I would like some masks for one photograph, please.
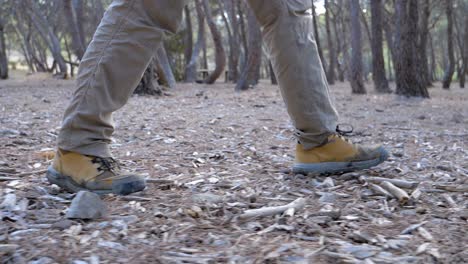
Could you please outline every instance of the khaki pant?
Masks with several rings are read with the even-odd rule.
[[[106,13],[91,42],[81,63],[77,80],[77,89],[69,106],[66,111],[58,141],[59,148],[84,154],[105,157],[110,157],[108,146],[113,130],[112,113],[122,107],[132,94],[157,48],[167,33],[175,33],[179,26],[186,0],[114,0]],[[281,91],[289,114],[297,131],[296,136],[305,148],[312,148],[325,142],[328,135],[336,130],[337,114],[330,99],[328,86],[318,54],[312,28],[312,17],[306,10],[311,8],[311,0],[248,0],[250,5],[262,27],[264,38]]]

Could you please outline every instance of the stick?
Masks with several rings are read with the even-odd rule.
[[[239,216],[242,219],[250,218],[255,217],[262,217],[274,215],[282,213],[291,208],[294,208],[295,211],[302,209],[305,206],[306,200],[305,198],[299,198],[286,205],[281,206],[269,207],[265,207],[257,209],[246,210],[243,214]]]
[[[164,185],[165,184],[173,185],[174,183],[174,181],[172,180],[159,179],[147,178],[146,181],[146,183],[151,183]]]
[[[378,185],[371,183],[369,183],[369,188],[376,193],[384,196],[390,198],[388,197],[392,197],[393,196],[384,189]]]
[[[19,178],[13,177],[8,177],[0,176],[0,181],[10,181],[19,180]]]
[[[400,204],[402,205],[406,204],[409,200],[409,195],[403,190],[397,187],[391,183],[387,181],[384,181],[380,183],[381,187],[382,187],[387,191],[397,198]]]
[[[398,187],[408,189],[412,189],[416,188],[419,184],[418,182],[414,182],[398,179],[394,179],[378,177],[364,177],[365,180],[368,181],[375,183],[380,183],[385,182],[383,181],[389,182]]]

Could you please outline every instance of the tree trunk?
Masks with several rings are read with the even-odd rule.
[[[260,26],[257,21],[252,11],[250,9],[247,11],[248,33],[248,45],[249,43],[247,61],[245,65],[241,75],[236,85],[235,91],[239,91],[246,90],[252,86],[258,84],[259,73],[258,75],[261,64],[262,52],[262,38]]]
[[[327,76],[328,84],[333,85],[335,81],[335,53],[334,44],[332,39],[332,35],[330,26],[330,18],[331,8],[329,4],[329,0],[324,0],[325,6],[325,10],[326,8],[325,17],[326,29],[329,54]]]
[[[191,18],[191,14],[190,10],[189,5],[186,5],[184,9],[185,20],[186,26],[184,38],[184,58],[185,66],[187,66],[190,62],[192,56],[193,50],[193,28]]]
[[[213,18],[211,12],[210,4],[208,0],[204,0],[202,1],[208,25],[209,26],[215,48],[215,68],[213,72],[204,80],[204,83],[211,84],[215,83],[218,78],[223,75],[226,64],[226,56],[222,41],[222,37],[220,31],[219,31]]]
[[[429,70],[429,66],[427,50],[427,45],[429,33],[430,6],[430,0],[422,0],[422,6],[421,19],[419,27],[419,31],[420,37],[419,35],[418,51],[419,55],[418,56],[419,61],[420,77],[426,86],[432,86]]]
[[[366,90],[364,84],[363,78],[362,51],[361,52],[362,46],[362,38],[360,20],[360,9],[359,0],[350,0],[351,31],[351,44],[352,48],[351,71],[351,78],[350,80],[352,89],[352,93],[359,94],[365,94]]]
[[[417,50],[418,28],[418,0],[396,0],[395,5],[397,22],[396,27],[395,50],[397,58],[395,68],[397,89],[396,90],[397,94],[407,96],[411,96],[429,98],[429,96],[426,85],[421,80],[418,76],[419,72],[417,68],[418,67]]]
[[[272,66],[271,61],[268,61],[268,67],[270,76],[271,84],[274,85],[278,85],[278,83],[277,78],[275,74]]]
[[[65,17],[64,17],[67,23],[70,34],[72,38],[72,42],[71,45],[74,53],[78,60],[81,60],[85,52],[86,47],[85,49],[84,43],[81,39],[81,35],[80,35],[77,23],[77,21],[74,14],[71,0],[64,0],[63,8],[64,8]]]
[[[5,40],[4,23],[2,19],[3,18],[0,18],[0,79],[7,79],[8,77],[8,60],[6,52],[6,45]]]
[[[88,46],[87,45],[86,37],[84,29],[84,11],[83,0],[72,0],[73,8],[75,12],[76,24],[80,38],[81,44],[84,47]]]
[[[240,49],[239,40],[240,36],[239,31],[239,26],[237,10],[237,0],[227,0],[226,3],[227,11],[232,29],[232,36],[230,40],[229,39],[230,44],[229,65],[228,79],[233,82],[237,82],[238,76],[238,69]]]
[[[248,45],[246,29],[245,22],[245,18],[243,5],[243,1],[237,1],[238,5],[239,19],[240,32],[240,36],[242,44],[244,54],[243,59],[241,63],[241,68],[243,68],[246,66],[244,65],[247,61],[248,51]]]
[[[383,50],[382,43],[383,45],[382,28],[382,0],[370,0],[371,12],[371,20],[372,36],[371,40],[372,52],[372,67],[373,71],[372,75],[374,83],[375,90],[380,93],[390,93],[391,91],[389,87],[387,79],[385,75],[385,63],[383,54]]]
[[[34,1],[29,1],[30,5],[30,16],[33,22],[33,24],[46,44],[47,44],[50,51],[56,63],[58,64],[60,77],[63,78],[67,78],[67,68],[66,63],[61,53],[61,47],[59,39],[50,26],[48,22],[41,12],[37,2],[33,0]]]
[[[156,69],[156,63],[154,59],[153,59],[147,68],[140,82],[136,88],[134,92],[134,94],[145,95],[162,95],[162,91],[160,87],[154,85],[154,80],[155,82],[157,78]]]
[[[156,64],[160,79],[162,81],[170,88],[174,88],[176,85],[176,81],[172,70],[169,61],[166,51],[166,50],[162,44],[161,43],[161,47],[158,48],[156,52],[155,57]]]
[[[323,52],[321,46],[317,20],[318,18],[316,12],[314,0],[312,0],[312,8],[313,22],[314,34],[318,51],[319,55],[321,61],[323,66],[324,72],[326,72],[326,67],[325,60],[323,54]]]
[[[197,16],[198,30],[197,36],[197,40],[193,49],[189,63],[186,65],[185,74],[185,82],[192,83],[196,81],[197,75],[197,63],[199,56],[200,52],[204,46],[205,34],[205,18],[199,1],[196,1],[195,4]]]
[[[443,88],[445,89],[449,89],[451,84],[455,68],[455,62],[453,44],[453,5],[452,0],[445,0],[447,21],[447,46],[448,64],[444,75],[443,84]]]
[[[465,16],[464,26],[465,30],[463,37],[463,62],[462,73],[460,77],[460,88],[464,88],[465,86],[466,75],[468,75],[468,30],[468,16]]]

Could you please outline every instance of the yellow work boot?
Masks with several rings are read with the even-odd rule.
[[[140,176],[132,174],[124,173],[120,170],[118,163],[112,158],[103,158],[92,156],[88,156],[73,152],[58,150],[52,164],[48,169],[46,174],[50,183],[55,184],[64,189],[71,192],[77,192],[83,190],[94,192],[100,194],[105,194],[112,193],[120,195],[127,195],[135,192],[142,191],[145,187],[145,179]]]
[[[328,137],[328,141],[324,145],[307,150],[305,150],[301,144],[297,144],[296,151],[296,159],[293,168],[293,173],[309,174],[307,173],[320,174],[333,174],[349,172],[358,170],[367,169],[377,165],[385,161],[389,156],[387,151],[381,146],[361,146],[350,142],[349,140],[338,134],[333,134]]]

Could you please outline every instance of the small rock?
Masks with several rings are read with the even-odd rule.
[[[75,260],[71,263],[74,264],[89,264],[85,261],[81,260]]]
[[[106,214],[107,210],[106,206],[97,194],[86,191],[80,191],[72,201],[71,205],[67,212],[66,217],[70,219],[98,219],[102,217]]]
[[[458,124],[463,123],[464,119],[464,116],[460,113],[455,113],[452,118],[453,121]]]
[[[195,194],[192,196],[192,200],[196,203],[202,203],[215,204],[223,202],[223,198],[221,196],[210,193],[198,193],[200,194]]]
[[[321,197],[319,198],[319,202],[324,203],[332,203],[336,202],[336,198],[337,198],[335,194],[331,193],[323,193]]]
[[[19,135],[20,133],[19,131],[11,129],[1,129],[0,132],[0,136],[6,136]]]
[[[380,250],[380,248],[374,246],[366,245],[361,245],[357,246],[353,245],[343,246],[342,250],[346,252],[347,253],[351,254],[355,257],[359,259],[365,259],[373,256],[377,254]]]
[[[325,188],[330,188],[335,186],[334,180],[332,178],[328,177],[322,182],[321,186]]]
[[[40,258],[34,261],[31,261],[27,263],[29,264],[50,264],[55,263],[54,260],[48,257],[40,257]]]
[[[65,230],[71,227],[74,223],[73,221],[66,219],[65,219],[57,222],[53,223],[51,227],[54,229]]]
[[[7,210],[12,210],[15,208],[17,200],[16,195],[12,193],[8,193],[10,194],[6,194],[3,201],[0,205],[0,208],[3,208]]]
[[[99,243],[98,241],[98,246],[101,247],[109,248],[117,250],[121,250],[122,251],[126,250],[126,246],[125,248],[122,244],[116,242],[106,241],[100,241]]]
[[[0,255],[9,254],[14,253],[18,247],[18,245],[14,244],[0,244]]]

